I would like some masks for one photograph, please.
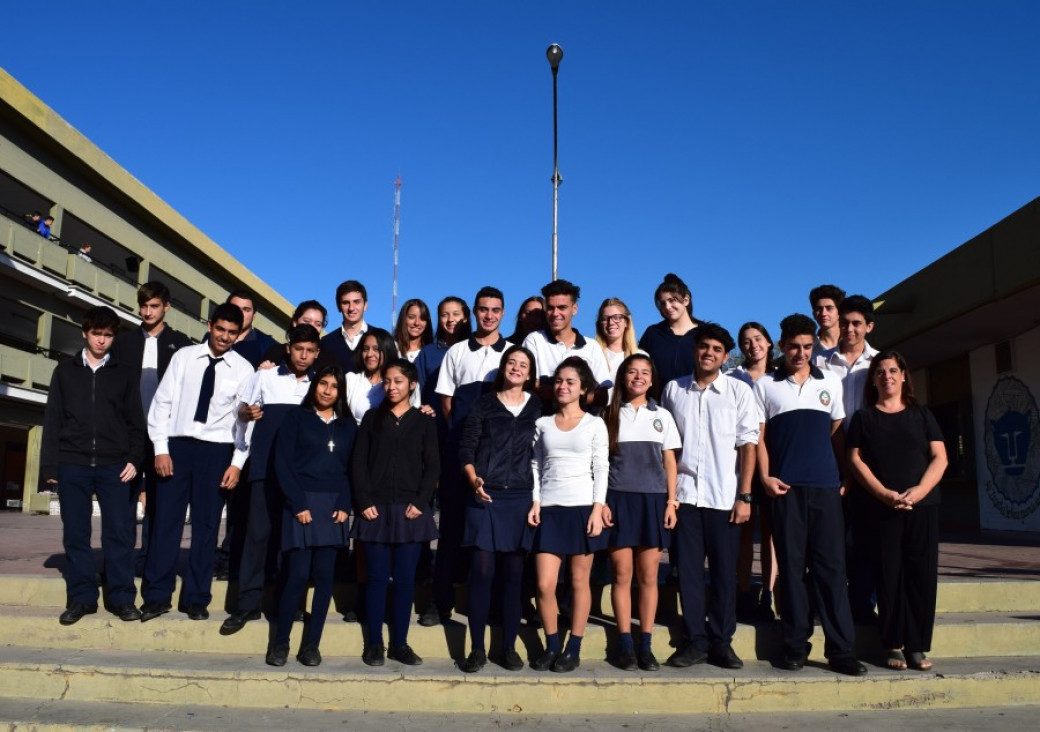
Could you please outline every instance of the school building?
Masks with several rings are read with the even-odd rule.
[[[203,337],[207,317],[232,289],[245,288],[257,295],[255,326],[276,337],[285,331],[292,308],[286,300],[132,176],[6,72],[0,68],[0,469],[0,509],[48,510],[49,498],[38,495],[39,449],[44,406],[51,375],[58,362],[83,348],[79,323],[85,310],[98,304],[113,307],[128,327],[138,326],[136,290],[144,281],[161,280],[171,289],[173,301],[166,323],[197,341]],[[49,238],[40,235],[29,217],[34,211],[54,218]]]
[[[916,392],[935,414],[943,430],[951,463],[943,483],[942,524],[950,528],[1040,532],[1040,414],[1036,397],[1040,396],[1040,199],[1036,199],[876,298],[877,323],[871,345],[902,351],[910,366]]]

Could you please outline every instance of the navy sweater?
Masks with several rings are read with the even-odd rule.
[[[355,421],[348,413],[327,424],[310,408],[295,407],[285,417],[278,432],[274,453],[275,473],[289,509],[294,515],[309,509],[306,492],[337,493],[336,510],[349,512],[351,507],[351,486],[349,464],[357,430]],[[335,445],[331,452],[328,445],[330,438]]]
[[[463,427],[458,458],[462,466],[473,464],[477,474],[488,487],[504,489],[529,491],[534,487],[531,463],[536,420],[541,416],[541,402],[534,393],[516,418],[501,402],[496,393],[489,393],[480,398],[472,408]]]

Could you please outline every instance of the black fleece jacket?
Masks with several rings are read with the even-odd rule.
[[[112,358],[95,372],[83,363],[82,351],[58,364],[52,376],[45,412],[41,456],[41,480],[57,480],[59,462],[83,466],[99,466],[130,463],[140,470],[144,458],[147,436],[140,399],[138,372]]]
[[[460,465],[473,464],[477,474],[489,488],[532,491],[533,479],[531,463],[536,420],[541,416],[541,401],[534,393],[516,418],[501,402],[494,392],[483,395],[475,404],[464,422],[460,444],[459,455]]]

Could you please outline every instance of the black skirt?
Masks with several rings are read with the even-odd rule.
[[[287,507],[283,512],[281,542],[282,551],[304,548],[327,547],[325,546],[344,547],[349,546],[349,520],[339,524],[333,522],[332,517],[335,507],[337,494],[329,492],[305,492],[307,502],[312,519],[311,523],[304,525],[300,523]]]
[[[480,501],[474,494],[467,501],[462,547],[475,547],[483,551],[498,552],[529,551],[532,544],[534,529],[527,524],[527,517],[532,501],[532,491],[493,489],[485,486],[485,490],[492,499],[491,503]]]
[[[663,524],[667,498],[665,493],[644,493],[608,490],[606,501],[612,515],[613,527],[609,529],[608,547],[650,547],[663,549],[669,547],[671,542],[671,532],[665,529]]]
[[[588,537],[586,533],[587,525],[593,506],[556,506],[542,507],[540,511],[540,525],[535,529],[532,551],[562,555],[579,555],[590,554],[607,547],[609,535],[606,529],[598,537]]]
[[[370,521],[364,518],[360,512],[355,515],[350,535],[353,538],[366,542],[393,544],[433,541],[439,538],[431,507],[426,509],[420,516],[414,519],[406,519],[405,514],[408,504],[382,504],[376,506],[379,516],[375,519]]]

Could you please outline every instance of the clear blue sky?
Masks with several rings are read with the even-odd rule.
[[[873,297],[1025,204],[1040,193],[1040,4],[1018,0],[881,2],[268,2],[57,2],[6,4],[19,30],[6,34],[0,64],[97,145],[292,302],[316,296],[333,309],[333,290],[341,279],[358,278],[370,287],[369,322],[390,326],[394,178],[403,176],[400,299],[420,296],[433,306],[446,293],[469,297],[484,283],[505,289],[510,322],[521,299],[549,281],[552,171],[551,74],[543,51],[554,41],[566,51],[560,71],[560,275],[584,287],[578,325],[588,333],[600,299],[620,295],[633,310],[639,331],[657,319],[651,293],[666,271],[677,271],[693,288],[696,314],[735,330],[744,320],[759,319],[772,329],[783,315],[807,309],[807,290],[825,281]]]

